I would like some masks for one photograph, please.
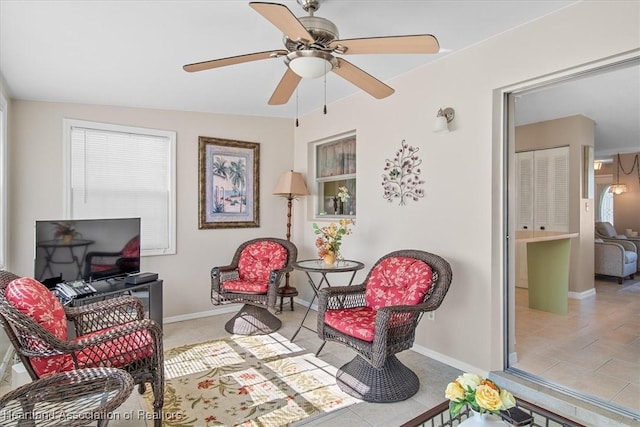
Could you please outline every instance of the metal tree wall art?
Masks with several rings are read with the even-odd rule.
[[[422,162],[417,153],[420,149],[407,145],[403,139],[401,145],[401,149],[397,151],[394,158],[385,160],[384,174],[382,176],[382,184],[384,191],[383,198],[390,202],[399,199],[399,205],[402,206],[406,204],[406,200],[412,200],[416,201],[424,196],[424,190],[420,187],[425,182],[419,178],[421,171],[420,166]]]

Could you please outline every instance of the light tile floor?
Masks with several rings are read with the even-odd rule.
[[[640,414],[640,280],[626,280],[619,286],[614,278],[597,278],[596,283],[596,295],[581,300],[569,299],[569,313],[565,316],[528,308],[528,294],[526,289],[518,288],[516,292],[516,348],[518,360],[514,367],[524,370],[549,381],[570,389],[579,390],[606,401],[634,410]]]

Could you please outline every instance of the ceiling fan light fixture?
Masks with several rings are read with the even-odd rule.
[[[303,78],[317,78],[323,76],[333,69],[336,63],[335,58],[330,54],[325,52],[313,50],[301,50],[289,53],[286,58],[285,62],[292,71]]]

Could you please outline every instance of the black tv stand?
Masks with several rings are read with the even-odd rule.
[[[115,278],[91,281],[90,284],[96,289],[96,293],[91,295],[78,297],[71,300],[70,306],[77,306],[107,299],[138,291],[148,291],[149,295],[149,318],[155,321],[162,329],[163,321],[163,280],[158,280],[137,284],[129,284],[125,283],[125,277],[120,278]]]

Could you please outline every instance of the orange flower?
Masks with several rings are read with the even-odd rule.
[[[485,385],[490,387],[499,393],[500,391],[496,384],[489,380],[485,379],[481,381],[480,385]]]

